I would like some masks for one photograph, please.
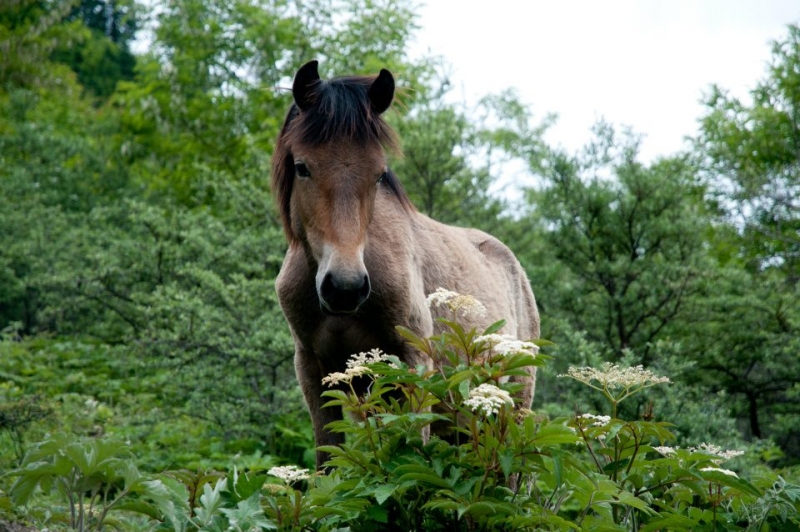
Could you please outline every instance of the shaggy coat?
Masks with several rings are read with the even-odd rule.
[[[475,297],[487,307],[486,317],[463,323],[481,330],[499,319],[508,321],[502,332],[524,339],[539,338],[539,316],[529,281],[514,254],[496,238],[478,230],[443,225],[416,211],[387,165],[385,151],[397,149],[394,134],[381,117],[392,101],[395,81],[386,69],[374,77],[350,77],[321,81],[315,60],[299,69],[293,85],[294,100],[281,131],[273,158],[272,184],[289,246],[275,287],[295,343],[295,370],[311,415],[317,445],[339,445],[344,436],[326,430],[325,425],[342,417],[341,408],[322,408],[323,376],[344,370],[349,355],[378,348],[411,364],[427,363],[418,352],[408,346],[394,329],[401,324],[423,337],[437,333],[437,310],[428,308],[425,298],[439,287]],[[529,408],[534,394],[535,373],[532,367],[529,377],[515,379],[524,383],[517,405]],[[328,456],[318,452],[317,467],[322,467]]]

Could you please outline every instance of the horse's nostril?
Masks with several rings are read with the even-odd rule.
[[[324,307],[328,310],[335,313],[351,313],[356,311],[365,300],[369,297],[370,291],[370,284],[368,275],[349,277],[328,272],[323,278],[322,282],[319,289],[319,296]]]
[[[336,288],[334,283],[332,274],[329,271],[324,277],[322,283],[320,287],[320,295],[323,300],[327,301],[331,299],[334,295],[336,291]]]

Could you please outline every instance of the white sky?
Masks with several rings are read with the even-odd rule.
[[[451,66],[454,101],[474,103],[483,95],[515,87],[523,101],[531,106],[536,119],[555,112],[559,118],[546,137],[547,142],[574,150],[590,139],[589,128],[600,116],[617,125],[630,125],[636,133],[645,134],[641,155],[644,161],[673,153],[684,147],[684,137],[694,134],[703,109],[699,101],[712,82],[730,90],[735,96],[742,97],[764,76],[770,55],[770,41],[785,38],[787,24],[800,21],[800,0],[429,0],[419,10],[421,27],[411,48],[412,57],[427,53],[443,56]]]

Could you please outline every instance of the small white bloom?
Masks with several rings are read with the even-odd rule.
[[[348,375],[347,373],[335,372],[328,375],[322,379],[322,384],[327,384],[329,387],[338,384],[342,382],[348,382],[352,379],[352,375]]]
[[[533,343],[526,341],[522,341],[510,335],[500,334],[489,334],[476,337],[475,340],[476,343],[483,342],[487,343],[495,353],[505,356],[513,354],[528,354],[534,357],[538,352],[540,348]]]
[[[434,292],[428,295],[426,300],[429,307],[446,307],[454,313],[464,318],[473,317],[485,317],[486,313],[486,309],[483,304],[471,295],[463,295],[440,287]]]
[[[492,333],[494,334],[481,335],[476,337],[475,340],[476,343],[484,342],[488,344],[493,347],[499,343],[508,340],[513,340],[516,338],[510,335]]]
[[[717,472],[721,473],[738,478],[738,475],[734,472],[730,470],[721,468],[711,467],[707,467],[699,469],[704,472]]]
[[[271,468],[268,472],[269,475],[279,478],[288,484],[290,484],[302,480],[306,480],[310,478],[309,471],[308,469],[302,469],[290,464],[289,466],[278,466]]]
[[[380,362],[387,362],[390,360],[388,355],[382,352],[382,350],[378,348],[374,348],[368,352],[361,352],[357,354],[353,354],[347,362],[347,367],[349,368],[368,365]],[[390,363],[389,365],[396,368],[396,365]]]
[[[354,377],[361,376],[367,374],[375,374],[367,365],[376,363],[389,361],[389,356],[384,353],[379,349],[375,348],[366,353],[362,352],[352,355],[346,362],[346,368],[344,372],[335,372],[323,377],[322,382],[330,387],[343,382],[351,382]],[[396,368],[396,364],[390,363],[389,365]]]
[[[489,415],[498,413],[500,408],[505,404],[513,406],[513,400],[509,394],[505,391],[492,384],[484,383],[475,388],[470,391],[468,399],[464,401],[464,405],[469,407],[473,411],[481,412],[485,415]]]
[[[611,420],[611,416],[595,415],[589,413],[585,413],[578,417],[585,419],[594,420],[592,426],[600,427],[605,425]]]
[[[712,455],[718,459],[717,462],[726,461],[743,455],[745,451],[727,450],[722,450],[719,446],[708,443],[701,443],[699,447],[693,447],[688,450],[694,452],[700,452]]]
[[[666,457],[666,456],[670,456],[676,454],[676,449],[668,446],[659,446],[657,447],[653,447],[654,451],[655,450],[662,455]]]
[[[645,369],[640,365],[634,367],[622,368],[607,362],[603,364],[602,369],[587,367],[575,368],[577,367],[569,367],[567,375],[557,375],[560,377],[569,377],[584,383],[589,384],[593,381],[597,381],[605,387],[609,389],[621,388],[626,389],[636,386],[641,386],[671,382],[669,378],[656,375],[650,371]]]

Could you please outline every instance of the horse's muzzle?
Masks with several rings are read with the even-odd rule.
[[[368,275],[339,276],[329,271],[324,277],[319,289],[320,302],[324,310],[336,314],[353,314],[366,301],[370,294],[370,283]]]

